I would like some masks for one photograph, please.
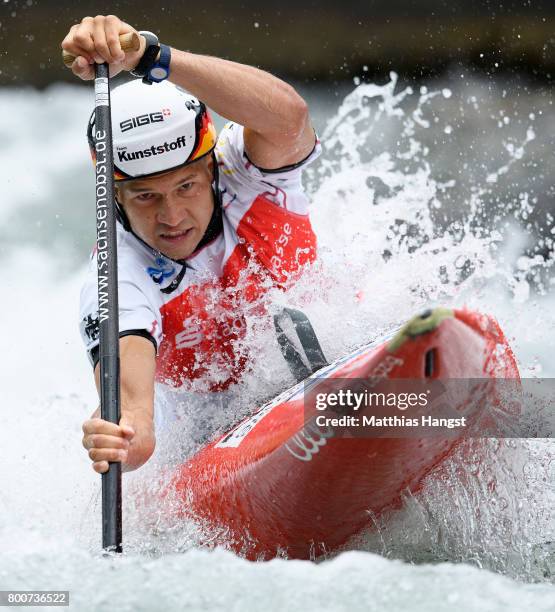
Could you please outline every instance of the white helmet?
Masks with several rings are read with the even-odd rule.
[[[113,90],[111,97],[111,110],[114,151],[114,180],[121,181],[144,177],[166,172],[197,160],[211,152],[216,145],[216,129],[204,104],[180,87],[166,81],[150,85],[138,79],[119,86]],[[96,164],[95,137],[95,114],[93,110],[88,127],[88,138],[93,160]]]

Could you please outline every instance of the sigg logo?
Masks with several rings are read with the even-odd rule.
[[[124,120],[125,121],[120,122],[120,128],[122,132],[125,132],[135,128],[153,123],[164,121],[164,117],[171,116],[171,110],[166,108],[159,112],[148,113]]]

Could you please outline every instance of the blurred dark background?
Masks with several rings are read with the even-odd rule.
[[[434,77],[459,67],[489,75],[518,74],[549,83],[555,74],[555,0],[369,0],[365,3],[358,0],[245,0],[233,3],[211,0],[193,2],[173,1],[161,5],[151,0],[123,0],[114,2],[62,0],[0,0],[0,85],[32,84],[42,88],[55,81],[75,81],[60,61],[60,43],[71,25],[88,15],[113,13],[139,29],[149,29],[159,34],[164,42],[182,49],[219,56],[255,65],[300,82],[322,81],[339,82],[358,76],[374,79],[395,70],[404,78]]]

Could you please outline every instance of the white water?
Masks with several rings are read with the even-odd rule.
[[[125,532],[129,552],[120,559],[105,560],[99,556],[99,483],[80,444],[80,425],[96,405],[96,393],[78,335],[77,304],[82,271],[92,239],[92,177],[84,135],[91,97],[84,89],[55,87],[43,93],[0,91],[4,199],[0,280],[4,298],[0,333],[4,341],[0,441],[0,589],[68,589],[77,610],[261,609],[490,610],[554,610],[553,555],[555,483],[552,440],[492,444],[485,464],[466,470],[453,461],[431,475],[423,492],[406,500],[405,508],[386,519],[369,519],[369,530],[355,544],[367,552],[348,552],[318,564],[280,560],[259,564],[247,562],[227,552],[198,550],[194,526],[161,535],[142,523],[142,515],[127,498]],[[355,90],[323,130],[329,111],[317,106],[325,149],[322,161],[307,174],[314,203],[313,223],[320,239],[320,264],[288,297],[288,303],[301,307],[311,317],[329,360],[383,332],[430,304],[466,305],[496,315],[515,349],[523,375],[554,377],[555,319],[552,259],[540,257],[532,250],[523,255],[524,246],[549,246],[525,224],[531,218],[549,236],[553,223],[535,185],[520,186],[532,162],[541,167],[552,144],[545,100],[530,95],[500,116],[502,88],[491,92],[476,82],[450,90],[437,86],[413,93],[391,84],[382,88],[364,84]],[[269,328],[253,324],[248,342],[252,345],[258,369],[242,385],[244,401],[269,395],[291,382]],[[466,122],[485,129],[488,137],[469,136]],[[499,485],[494,494],[482,485],[494,472]],[[459,164],[460,153],[472,145],[475,152]],[[396,557],[421,564],[412,565],[383,557]],[[272,296],[276,305],[285,302],[280,294]],[[141,481],[140,472],[125,481]]]

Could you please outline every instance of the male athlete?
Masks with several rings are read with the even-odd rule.
[[[61,47],[77,57],[70,69],[83,80],[94,79],[94,63],[109,62],[112,77],[124,69],[138,78],[113,89],[112,110],[117,208],[121,381],[121,420],[119,426],[99,419],[99,410],[83,424],[83,443],[97,473],[107,472],[109,461],[122,461],[126,470],[139,468],[154,452],[154,382],[176,389],[202,384],[206,391],[221,391],[237,380],[245,363],[245,353],[237,351],[237,342],[244,334],[246,303],[254,303],[270,286],[288,287],[305,265],[315,259],[316,242],[308,217],[308,200],[301,185],[301,169],[320,154],[305,101],[286,82],[253,67],[178,50],[159,43],[153,33],[142,33],[140,51],[124,54],[118,36],[136,30],[113,15],[84,18],[80,24],[72,26]],[[93,256],[81,297],[81,331],[95,369],[95,382],[99,388],[96,260]],[[205,105],[230,121],[218,137]],[[95,134],[94,112],[87,132],[94,159]]]

